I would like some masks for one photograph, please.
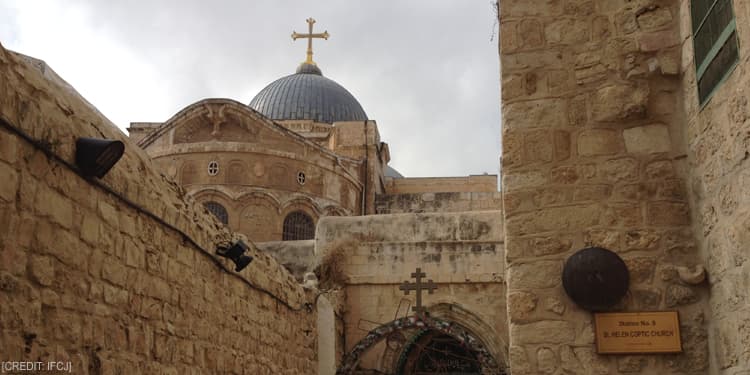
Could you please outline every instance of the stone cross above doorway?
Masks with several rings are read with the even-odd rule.
[[[411,277],[417,279],[413,285],[409,281],[405,281],[398,289],[405,291],[405,295],[409,295],[409,291],[414,290],[416,291],[416,306],[412,307],[413,311],[418,315],[422,316],[425,309],[423,308],[421,299],[422,295],[422,290],[427,290],[430,295],[438,287],[433,283],[432,279],[427,280],[426,284],[422,284],[422,278],[426,276],[426,273],[421,272],[421,268],[417,268],[415,272],[411,273]]]

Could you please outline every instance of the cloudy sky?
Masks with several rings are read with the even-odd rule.
[[[314,40],[314,58],[326,76],[343,85],[358,99],[370,118],[376,120],[383,140],[391,145],[391,165],[408,177],[497,174],[500,149],[499,76],[495,14],[490,0],[394,0],[372,1],[330,0],[321,1],[261,0],[209,1],[202,0],[0,0],[0,42],[6,47],[44,60],[123,131],[131,121],[164,121],[184,107],[205,97],[227,97],[246,103],[269,82],[292,73],[305,56],[306,40],[291,41],[291,31],[307,32],[306,17],[316,18],[316,32],[328,31],[331,36],[327,41]]]

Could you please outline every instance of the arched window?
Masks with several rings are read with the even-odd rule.
[[[228,222],[228,214],[226,209],[220,204],[213,201],[204,203],[204,206],[220,221],[226,225]]]
[[[315,226],[312,217],[301,211],[295,211],[286,216],[283,226],[283,241],[292,240],[306,240],[314,238]]]

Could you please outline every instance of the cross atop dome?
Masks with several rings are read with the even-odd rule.
[[[327,40],[329,36],[327,30],[322,33],[313,33],[313,26],[316,21],[313,18],[309,18],[306,20],[309,25],[309,32],[306,34],[300,34],[295,31],[294,30],[291,36],[294,41],[300,38],[308,38],[308,45],[307,49],[306,60],[303,64],[317,65],[313,62],[312,57],[313,53],[312,48],[312,38],[321,38]]]

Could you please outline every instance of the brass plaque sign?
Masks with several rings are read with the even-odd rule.
[[[682,352],[679,327],[679,319],[676,311],[661,312],[613,313],[594,313],[597,352],[601,354],[659,353],[673,353]]]

